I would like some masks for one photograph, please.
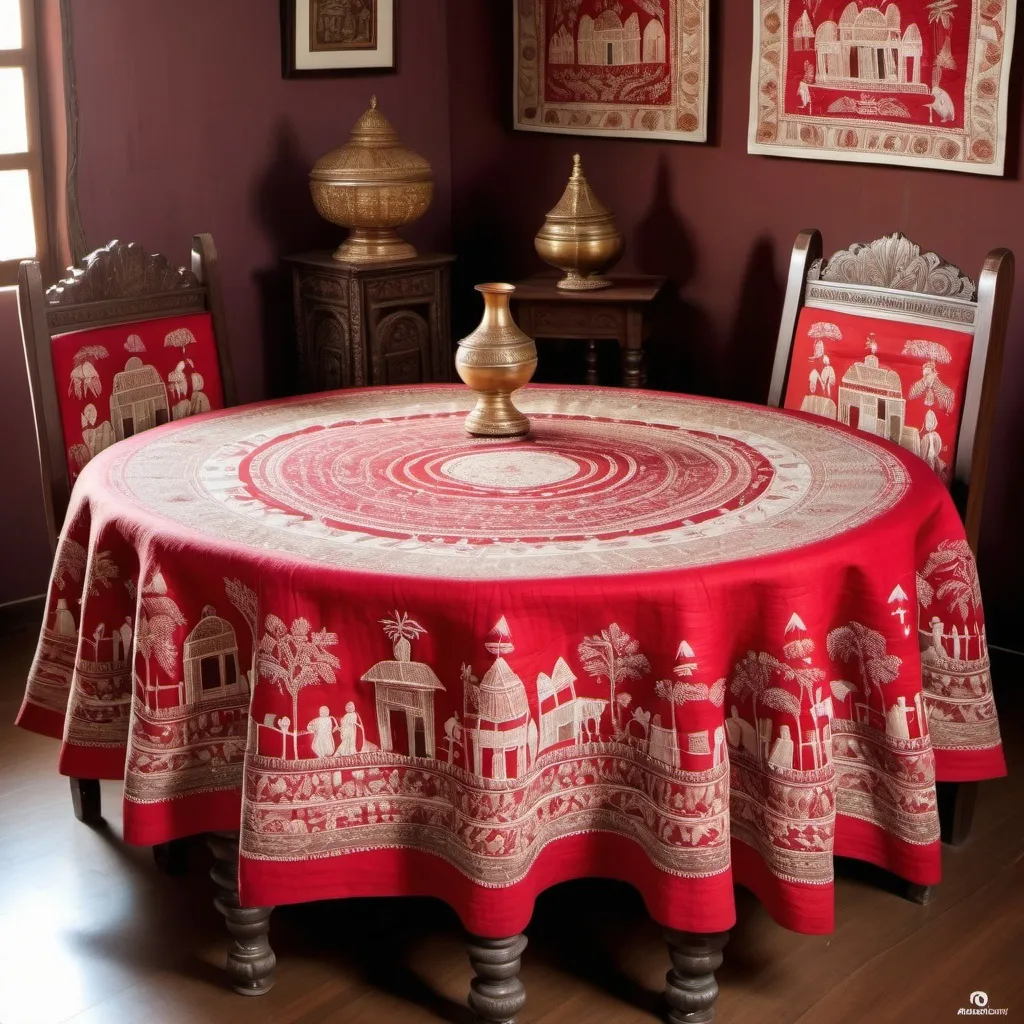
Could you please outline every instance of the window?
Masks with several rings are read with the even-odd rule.
[[[47,239],[44,211],[44,189],[42,165],[36,27],[32,0],[0,0],[0,286],[16,284],[18,263],[23,259],[43,256]]]

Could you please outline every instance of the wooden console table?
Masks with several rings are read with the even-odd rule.
[[[306,392],[375,385],[444,382],[450,380],[453,363],[450,320],[450,268],[454,255],[429,255],[388,263],[359,265],[337,262],[328,250],[284,257],[292,272],[295,319],[301,389]]]
[[[515,305],[515,317],[520,328],[532,337],[543,339],[573,339],[587,342],[586,384],[598,384],[597,340],[614,338],[620,346],[622,363],[622,382],[625,387],[639,388],[644,386],[643,345],[653,331],[658,301],[665,291],[667,279],[659,276],[630,276],[612,277],[612,286],[592,291],[569,291],[556,288],[557,277],[545,275],[532,277],[517,283],[512,300]]]

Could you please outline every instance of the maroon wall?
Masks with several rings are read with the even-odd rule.
[[[649,385],[764,401],[790,251],[799,228],[819,227],[828,251],[899,229],[974,275],[988,250],[1001,244],[1015,250],[1024,266],[1024,184],[1018,178],[1020,52],[1016,56],[1006,179],[943,172],[749,156],[745,151],[752,32],[749,2],[712,3],[711,135],[708,145],[601,139],[516,132],[511,129],[512,13],[510,3],[449,0],[449,51],[471,59],[453,61],[450,69],[455,252],[459,252],[461,327],[476,316],[475,303],[466,297],[471,278],[509,278],[543,269],[532,249],[532,238],[563,188],[576,150],[598,195],[615,210],[629,248],[619,269],[671,275],[681,285],[670,344],[654,361]],[[1021,650],[1013,619],[1024,556],[1024,539],[1018,525],[1024,480],[1018,465],[1024,450],[1024,296],[1014,303],[986,501],[981,566],[993,641]]]
[[[449,249],[451,212],[445,0],[413,0],[400,5],[399,73],[295,80],[282,80],[277,0],[176,0],[172,3],[90,0],[73,11],[80,126],[79,192],[83,225],[90,248],[115,238],[135,240],[177,262],[186,262],[192,233],[212,231],[220,252],[231,346],[242,400],[250,400],[282,389],[282,346],[291,335],[291,301],[277,265],[281,255],[338,241],[341,233],[319,219],[310,202],[306,177],[314,159],[343,141],[374,92],[405,143],[432,162],[437,183],[433,208],[407,235],[423,249]],[[0,603],[42,592],[48,567],[32,422],[13,295],[0,294],[0,375],[15,384],[10,402],[0,404],[0,428],[11,457],[4,476],[7,493],[20,495],[0,516]]]

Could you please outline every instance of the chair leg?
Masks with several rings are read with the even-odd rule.
[[[474,1024],[514,1024],[526,1001],[525,989],[518,977],[522,954],[527,944],[526,936],[520,934],[508,938],[494,939],[471,937],[468,943],[468,955],[476,977],[472,978],[468,1004],[474,1015]]]
[[[267,938],[272,907],[243,908],[239,905],[237,879],[238,861],[238,833],[211,833],[207,839],[216,861],[210,873],[220,892],[214,902],[217,910],[223,915],[232,938],[227,954],[226,971],[235,991],[244,995],[263,995],[273,987],[276,958]]]
[[[69,778],[74,814],[79,821],[91,826],[99,825],[102,821],[100,781],[96,779],[83,779]]]
[[[953,846],[963,845],[969,835],[973,820],[978,791],[978,782],[970,783],[939,783],[937,788],[938,792],[938,806],[942,841]]]
[[[664,929],[664,935],[668,945],[673,967],[666,976],[666,1001],[669,1007],[668,1021],[672,1024],[703,1024],[715,1020],[715,1005],[719,992],[714,973],[723,963],[723,949],[728,940],[729,932],[696,934]]]

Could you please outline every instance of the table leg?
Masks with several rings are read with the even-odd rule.
[[[588,347],[586,357],[586,383],[589,385],[597,385],[599,382],[598,367],[598,359],[597,344],[595,340],[591,339],[587,343]]]
[[[90,826],[99,825],[102,821],[100,781],[96,779],[84,779],[70,778],[69,780],[75,818]]]
[[[214,902],[216,909],[223,915],[232,938],[227,955],[226,972],[235,991],[244,995],[263,995],[273,987],[276,959],[267,938],[272,907],[243,908],[239,905],[237,882],[238,858],[238,833],[210,833],[208,841],[216,861],[210,873],[220,892]]]
[[[627,328],[625,342],[622,353],[622,360],[623,386],[630,388],[642,388],[646,382],[643,367],[643,314],[641,310],[629,309],[626,316]]]
[[[728,932],[697,934],[665,929],[664,932],[673,966],[666,976],[666,1000],[669,1006],[668,1021],[672,1024],[702,1024],[715,1020],[715,1004],[719,991],[713,972],[721,966],[723,959],[722,951],[728,939]]]
[[[524,986],[518,977],[522,954],[527,944],[526,936],[521,934],[497,940],[471,936],[468,945],[469,959],[475,973],[467,1003],[473,1012],[475,1024],[515,1024],[516,1016],[523,1008],[526,998]]]
[[[943,842],[953,846],[962,845],[968,837],[971,829],[979,786],[975,781],[968,783],[938,783],[938,811],[940,819],[941,837]]]

